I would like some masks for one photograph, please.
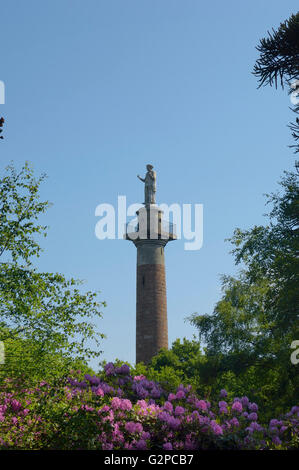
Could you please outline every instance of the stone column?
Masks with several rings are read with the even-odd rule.
[[[166,293],[165,265],[164,260],[164,248],[167,242],[163,240],[140,240],[135,242],[137,249],[137,271],[136,294],[136,363],[141,362],[148,363],[154,355],[158,353],[161,348],[168,348],[167,306]]]
[[[154,355],[158,353],[161,348],[168,348],[167,304],[166,293],[166,281],[165,270],[164,249],[168,241],[176,239],[172,231],[163,232],[163,213],[155,204],[148,204],[137,211],[138,221],[138,231],[126,234],[126,239],[133,241],[137,249],[137,271],[136,294],[136,363],[141,362],[148,363]]]

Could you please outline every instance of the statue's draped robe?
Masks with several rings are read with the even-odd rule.
[[[147,172],[145,178],[145,204],[155,204],[156,184],[156,172],[152,170]]]

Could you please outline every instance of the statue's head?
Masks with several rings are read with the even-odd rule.
[[[154,168],[151,164],[147,164],[146,167],[148,171],[150,171]]]

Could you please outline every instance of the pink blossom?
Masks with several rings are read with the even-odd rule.
[[[142,424],[141,423],[137,423],[130,421],[125,424],[125,428],[128,432],[133,433],[141,433],[143,430]]]
[[[168,396],[168,401],[171,401],[176,399],[176,395],[172,393],[171,392]]]
[[[203,411],[207,411],[208,407],[207,403],[203,400],[196,400],[195,405],[198,408]]]
[[[143,375],[138,375],[140,376],[135,376],[134,379],[134,381],[139,381],[147,378]]]
[[[167,442],[163,444],[163,449],[166,450],[172,450],[173,448],[172,444],[169,442]]]
[[[185,410],[183,407],[179,406],[178,405],[175,409],[175,415],[179,416],[184,414]]]
[[[183,390],[179,390],[176,394],[176,398],[178,399],[182,399],[185,398],[185,394]]]
[[[171,402],[167,401],[164,404],[164,409],[169,412],[172,412],[173,410],[173,406]]]
[[[235,401],[232,406],[232,410],[236,411],[241,413],[243,409],[242,404],[241,402],[237,401]]]
[[[99,396],[104,396],[104,392],[103,392],[102,388],[98,387],[95,392],[96,395]]]

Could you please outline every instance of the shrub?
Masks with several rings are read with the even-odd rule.
[[[119,449],[162,450],[231,449],[296,449],[299,442],[299,406],[294,406],[289,413],[276,419],[274,418],[267,424],[258,422],[258,405],[245,397],[227,401],[225,390],[221,390],[218,401],[212,403],[196,395],[191,386],[180,385],[170,393],[166,392],[159,383],[149,380],[143,375],[131,377],[129,365],[124,364],[118,367],[109,362],[98,376],[82,375],[80,371],[72,372],[69,377],[64,377],[51,383],[42,382],[36,387],[29,389],[23,389],[20,383],[6,379],[0,391],[0,449],[93,449],[104,450]]]

